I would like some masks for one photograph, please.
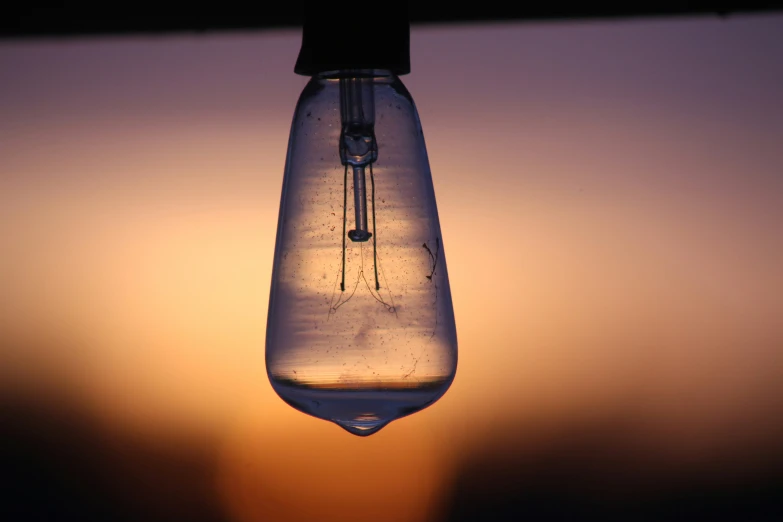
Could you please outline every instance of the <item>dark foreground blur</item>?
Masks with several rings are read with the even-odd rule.
[[[603,419],[597,422],[565,427],[523,451],[514,445],[514,438],[522,436],[524,429],[521,425],[497,445],[488,445],[468,455],[454,480],[448,504],[446,520],[451,522],[481,520],[503,521],[538,520],[654,521],[671,520],[768,521],[783,520],[783,453],[770,454],[762,461],[747,456],[708,463],[691,470],[657,457],[654,453],[645,455],[634,443],[633,430],[626,429],[623,419]]]
[[[442,514],[445,521],[505,520],[708,520],[769,521],[783,520],[783,455],[779,452],[754,460],[731,458],[686,472],[649,454],[640,454],[622,419],[604,419],[595,422],[552,429],[537,441],[525,440],[525,427],[521,425],[467,453],[450,479]],[[2,478],[0,519],[11,522],[47,520],[172,522],[177,521],[215,522],[231,520],[215,489],[215,454],[210,440],[190,440],[177,445],[160,445],[101,424],[76,407],[5,399],[0,407]],[[350,507],[350,492],[346,492],[345,505]],[[278,520],[272,513],[264,520]]]
[[[53,405],[4,401],[0,407],[2,480],[0,519],[7,521],[137,521],[162,522],[180,520],[207,522],[228,520],[221,512],[213,486],[213,464],[208,445],[190,444],[180,448],[168,446],[159,447],[129,433],[120,433],[99,424],[79,409]]]

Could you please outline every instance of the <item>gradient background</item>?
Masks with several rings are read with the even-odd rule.
[[[372,519],[377,521],[606,519],[723,518],[735,520],[771,520],[783,517],[783,16],[739,16],[724,20],[700,18],[637,21],[413,27],[411,45],[413,73],[403,78],[417,103],[426,136],[448,258],[461,358],[453,388],[435,405],[364,440],[291,409],[272,392],[264,368],[265,323],[279,200],[290,120],[305,79],[292,73],[300,42],[299,31],[1,42],[0,47],[0,408],[4,519],[259,521]]]

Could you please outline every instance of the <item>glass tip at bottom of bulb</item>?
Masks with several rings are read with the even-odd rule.
[[[451,380],[441,380],[398,389],[364,388],[317,388],[297,385],[280,380],[272,379],[273,386],[278,395],[291,406],[314,417],[333,422],[352,434],[364,437],[377,432],[394,420],[416,412],[427,407],[438,399],[449,386]]]
[[[372,237],[372,233],[368,231],[362,230],[350,230],[347,234],[349,239],[354,242],[366,242]]]
[[[391,420],[384,420],[373,415],[369,414],[357,416],[357,418],[349,421],[332,421],[336,424],[352,434],[359,436],[368,436],[375,433],[387,425]]]

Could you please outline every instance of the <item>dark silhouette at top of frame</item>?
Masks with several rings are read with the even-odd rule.
[[[43,7],[33,2],[17,2],[3,7],[0,13],[0,38],[4,39],[158,33],[194,33],[215,31],[252,30],[301,27],[307,2],[253,2],[249,3],[229,2],[199,6],[191,4],[185,9],[180,5],[157,2],[135,2],[123,5],[108,3],[75,2],[56,7]],[[465,23],[546,20],[698,15],[727,16],[735,14],[783,11],[783,2],[766,2],[760,1],[704,2],[642,1],[621,3],[606,1],[597,1],[584,4],[566,3],[557,4],[543,3],[474,2],[459,4],[423,0],[397,5],[389,4],[389,9],[408,9],[411,24]]]

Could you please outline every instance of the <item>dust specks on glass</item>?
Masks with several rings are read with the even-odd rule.
[[[299,99],[292,124],[281,203],[267,326],[266,357],[268,377],[278,395],[297,410],[335,423],[355,435],[373,434],[393,420],[416,412],[436,402],[452,384],[457,368],[457,338],[444,250],[429,164],[417,112],[411,97],[398,77],[387,71],[340,72],[313,76]]]

